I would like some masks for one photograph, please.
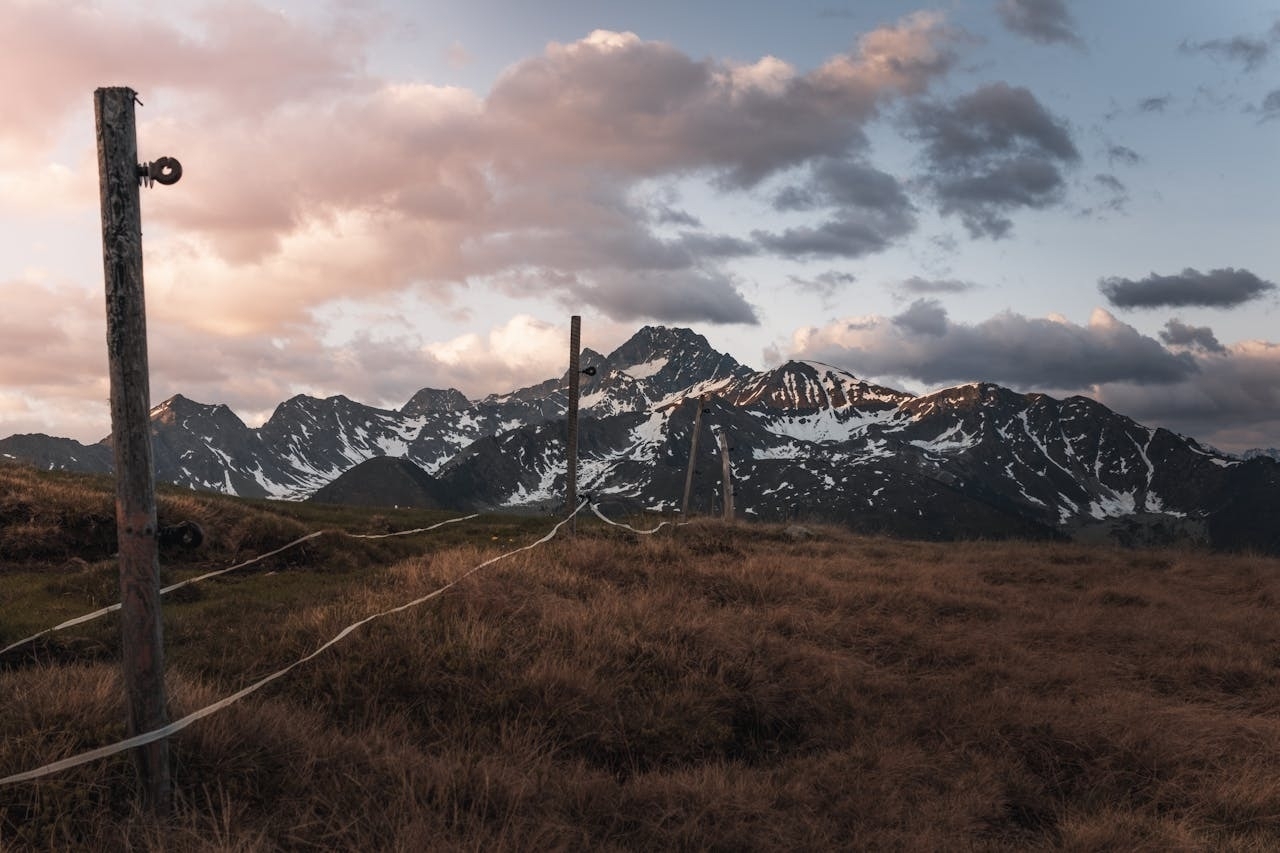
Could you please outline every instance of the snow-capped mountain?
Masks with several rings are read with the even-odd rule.
[[[579,490],[635,508],[672,510],[680,506],[696,408],[703,407],[692,504],[699,513],[713,510],[722,488],[717,434],[729,439],[736,505],[745,517],[767,519],[797,517],[838,521],[860,529],[930,537],[1075,535],[1137,542],[1187,540],[1280,551],[1273,521],[1280,506],[1280,465],[1268,458],[1239,460],[1162,429],[1147,428],[1087,398],[1022,394],[992,384],[972,384],[917,396],[868,383],[833,365],[792,361],[770,371],[753,372],[687,329],[646,327],[608,356],[585,349],[580,362],[595,374],[582,377]],[[369,459],[404,458],[433,476],[437,494],[456,507],[558,508],[564,499],[567,374],[533,386],[472,401],[454,389],[421,389],[398,411],[367,407],[342,396],[323,399],[299,396],[282,403],[262,427],[251,430],[225,406],[203,405],[177,395],[151,413],[159,480],[254,497],[306,498]],[[111,466],[108,442],[90,446],[44,436],[16,436],[0,441],[0,455],[50,468],[103,471]],[[368,500],[372,469],[364,467],[358,493]]]

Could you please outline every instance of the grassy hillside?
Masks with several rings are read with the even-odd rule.
[[[265,690],[177,735],[172,743],[178,809],[159,825],[135,811],[132,764],[121,756],[0,790],[0,846],[104,849],[619,850],[1025,849],[1275,850],[1280,844],[1280,559],[1181,551],[1133,551],[1054,543],[920,543],[861,537],[826,527],[798,539],[780,527],[694,524],[668,536],[638,537],[584,519],[576,540],[557,540],[476,573],[440,599],[369,625]],[[487,517],[418,536],[383,541],[322,537],[253,569],[184,589],[165,609],[172,716],[195,710],[303,656],[354,620],[432,591],[485,559],[542,536],[551,520]],[[109,483],[0,467],[0,645],[112,599]],[[0,662],[0,777],[113,741],[123,735],[115,626],[110,619],[62,632]],[[211,539],[198,553],[166,553],[165,576],[178,578],[256,555],[321,527],[370,532],[416,527],[448,516],[425,512],[370,513],[165,492],[162,520],[197,519]]]

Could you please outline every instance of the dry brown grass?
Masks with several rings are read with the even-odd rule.
[[[775,527],[694,525],[673,536],[634,537],[583,523],[581,535],[496,564],[425,607],[377,622],[247,701],[191,727],[172,741],[178,804],[172,818],[156,824],[134,810],[132,765],[119,757],[0,792],[0,846],[172,850],[378,849],[401,850],[867,850],[1275,850],[1280,842],[1280,560],[1185,551],[1131,551],[1061,544],[901,542],[821,529],[817,539],[793,542]],[[167,608],[173,713],[192,711],[309,652],[351,621],[430,591],[528,535],[486,530],[471,543],[418,541],[419,553],[364,570],[281,572],[214,586],[196,600]],[[1,669],[0,776],[119,738],[119,679],[111,662],[32,664],[27,656]]]

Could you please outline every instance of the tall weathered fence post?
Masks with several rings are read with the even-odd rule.
[[[577,506],[578,418],[580,387],[580,341],[581,319],[579,315],[572,315],[571,320],[569,366],[569,395],[567,421],[567,463],[566,512],[573,513]],[[576,515],[570,523],[570,533],[576,533]]]
[[[722,429],[718,435],[722,466],[723,506],[723,517],[726,522],[732,522],[734,518],[734,510],[733,487],[731,479],[731,468],[728,441],[726,432]]]
[[[701,425],[701,419],[706,398],[705,394],[699,396],[693,425],[692,436],[681,511],[682,521],[687,521],[689,517],[690,502],[697,450]]]
[[[160,599],[154,473],[149,417],[150,403],[141,236],[139,185],[146,172],[136,157],[135,91],[126,87],[98,88],[94,94],[103,241],[112,438],[117,485],[116,508],[121,604],[122,659],[127,711],[127,734],[132,736],[159,728],[167,723]],[[169,809],[171,793],[168,742],[162,739],[136,749],[135,758],[145,796],[152,810],[164,815]]]

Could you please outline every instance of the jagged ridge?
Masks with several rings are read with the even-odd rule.
[[[723,431],[730,439],[737,504],[748,517],[775,518],[804,514],[867,529],[933,537],[1094,535],[1201,540],[1269,547],[1267,537],[1225,520],[1225,506],[1242,516],[1236,494],[1247,492],[1259,512],[1273,511],[1280,503],[1272,459],[1236,460],[1164,430],[1147,428],[1087,398],[1020,394],[993,384],[974,383],[918,397],[866,382],[834,366],[797,360],[760,373],[713,349],[704,337],[684,328],[645,327],[607,356],[585,349],[581,362],[596,373],[582,378],[579,486],[655,510],[679,506],[697,398],[706,395],[693,501],[701,512],[712,508],[721,485],[715,435]],[[472,402],[455,389],[421,389],[398,411],[368,407],[340,395],[323,400],[302,395],[282,403],[260,429],[249,429],[225,406],[200,404],[177,396],[156,407],[152,419],[158,478],[190,486],[261,497],[305,498],[370,459],[401,458],[433,476],[441,501],[454,506],[555,508],[563,501],[566,376]],[[0,442],[0,455],[55,468],[106,470],[110,451],[46,437],[15,436]]]

